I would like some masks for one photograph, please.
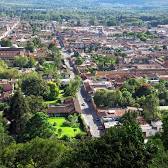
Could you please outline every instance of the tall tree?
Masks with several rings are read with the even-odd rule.
[[[6,129],[6,125],[5,127],[4,121],[2,117],[0,117],[0,168],[2,166],[2,162],[1,158],[4,150],[7,146],[14,142],[13,138],[9,136],[7,130]]]
[[[50,138],[53,134],[54,136],[55,128],[54,129],[53,125],[50,124],[48,120],[48,116],[44,113],[42,112],[39,112],[35,113],[33,117],[27,122],[25,129],[25,131],[22,136],[25,141],[30,140],[36,137],[46,138]]]
[[[0,41],[0,45],[3,47],[12,47],[12,43],[10,39],[3,39]]]
[[[30,41],[28,41],[25,47],[26,50],[32,52],[34,52],[35,48],[34,43]]]
[[[96,105],[100,107],[101,106],[105,106],[105,105],[107,101],[107,91],[105,89],[101,89],[97,91],[96,92],[94,96],[94,101]],[[109,98],[109,101],[111,101],[111,98]]]
[[[48,83],[49,89],[50,91],[48,96],[48,100],[52,101],[53,100],[60,100],[62,98],[62,94],[60,89],[59,88],[56,84],[57,83],[51,82]]]
[[[68,96],[73,96],[74,97],[79,90],[80,88],[81,82],[81,78],[78,76],[77,75],[73,81],[72,79],[66,87],[65,90],[65,95]]]
[[[22,68],[26,67],[28,63],[28,58],[23,56],[17,56],[16,58],[15,56],[14,65],[19,67]]]
[[[159,101],[158,97],[154,94],[151,94],[145,97],[145,101],[143,103],[144,114],[145,118],[149,121],[152,120],[157,119],[157,115],[159,103]]]
[[[49,92],[49,88],[47,84],[41,77],[42,76],[40,76],[36,74],[30,74],[26,76],[25,76],[22,81],[21,86],[22,90],[24,93],[24,94],[29,96],[31,95],[38,96],[42,96],[44,98],[48,96]]]
[[[165,150],[162,140],[157,136],[153,137],[151,140],[150,138],[151,143],[152,143],[158,147],[158,152],[156,152],[155,156],[152,161],[149,165],[148,167],[151,168],[159,168],[159,167],[163,168],[167,168],[168,162],[168,151],[166,150]]]
[[[13,96],[10,101],[9,109],[5,111],[5,115],[7,119],[11,122],[10,126],[10,130],[12,134],[17,135],[24,131],[25,126],[27,122],[30,117],[29,109],[30,110],[27,102],[25,98],[20,90],[17,90]]]
[[[133,122],[130,122],[120,127],[115,127],[108,130],[106,134],[101,138],[87,141],[79,143],[79,146],[75,147],[73,151],[69,154],[65,155],[64,159],[63,160],[58,167],[77,168],[77,167],[84,168],[89,168],[93,167],[96,168],[101,166],[101,167],[105,168],[109,167],[114,168],[123,168],[121,167],[137,168],[135,167],[142,168],[147,167],[149,162],[152,160],[157,149],[155,146],[148,144],[144,144],[144,141],[142,132],[140,128],[137,123]],[[51,168],[54,167],[52,164]]]
[[[3,163],[6,167],[15,168],[19,167],[30,168],[48,168],[51,163],[54,162],[59,162],[63,156],[65,151],[67,151],[70,149],[69,148],[66,144],[66,147],[63,142],[60,142],[56,139],[47,139],[35,138],[29,142],[22,144],[16,144],[14,143],[12,144],[4,150],[2,158],[3,162]]]
[[[163,123],[163,131],[162,136],[163,144],[166,150],[168,150],[168,114],[165,118],[164,116]]]
[[[29,106],[31,113],[35,114],[37,112],[45,112],[47,108],[47,106],[44,102],[43,98],[38,96],[30,95],[32,96],[27,96],[26,98],[29,105]]]

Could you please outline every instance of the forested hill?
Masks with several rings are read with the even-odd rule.
[[[110,6],[120,6],[118,5],[124,6],[122,5],[131,6],[154,6],[156,7],[165,6],[163,7],[168,6],[168,0],[1,0],[0,3],[1,4],[5,5],[9,5],[14,6],[14,5],[19,6],[34,6],[39,7],[37,6],[46,7],[82,7],[92,7],[105,6],[110,4]]]
[[[167,4],[168,6],[168,0],[97,0],[98,3],[109,3],[114,4],[129,5],[138,5],[142,6],[147,5],[157,5],[159,6],[165,4],[163,5]]]

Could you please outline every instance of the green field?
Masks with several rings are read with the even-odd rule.
[[[56,129],[56,134],[58,134],[58,129],[62,129],[62,134],[61,132],[60,138],[64,136],[65,135],[69,137],[70,138],[74,138],[76,135],[81,134],[85,134],[85,132],[80,129],[82,128],[76,127],[78,128],[66,127],[62,126],[63,124],[66,120],[66,118],[64,117],[51,117],[50,119],[49,117],[49,122],[53,125],[55,122],[56,124],[56,126],[54,126]],[[75,132],[74,130],[75,128]]]

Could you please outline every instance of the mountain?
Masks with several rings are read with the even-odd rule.
[[[108,5],[113,6],[151,6],[157,7],[166,6],[167,8],[168,4],[168,0],[6,0],[1,0],[0,3],[0,4],[7,5],[13,5],[22,6],[20,5],[35,6],[35,4],[37,8],[39,6],[48,7],[86,7],[99,7]]]
[[[134,6],[155,6],[157,7],[162,6],[166,6],[164,5],[168,6],[168,0],[97,0],[96,2],[100,4],[104,3],[108,4],[119,5]]]

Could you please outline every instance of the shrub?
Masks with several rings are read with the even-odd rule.
[[[5,103],[0,103],[0,111],[3,111],[7,106],[7,104]]]
[[[61,139],[62,140],[66,141],[70,141],[70,139],[67,135],[63,135]]]
[[[84,135],[80,133],[75,136],[76,139],[80,139],[81,141],[82,137],[84,137]]]
[[[67,121],[66,121],[61,125],[64,127],[71,127],[71,122]]]
[[[57,126],[57,123],[55,122],[54,121],[53,126]]]
[[[60,127],[58,130],[58,136],[61,136],[62,133],[62,129]]]
[[[74,128],[80,127],[80,124],[78,123],[71,123],[71,127]]]
[[[78,129],[73,129],[74,132],[78,131],[76,130]]]

